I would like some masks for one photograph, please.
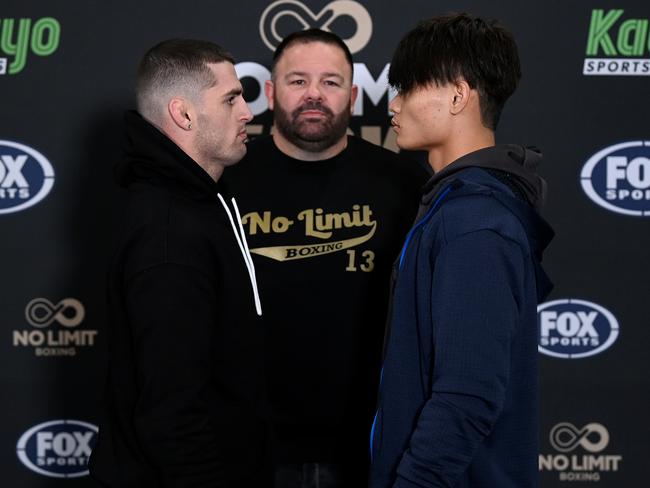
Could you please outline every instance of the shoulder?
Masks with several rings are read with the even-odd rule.
[[[126,210],[125,223],[117,253],[124,264],[124,271],[127,276],[160,264],[178,264],[200,269],[213,260],[213,242],[211,229],[214,229],[214,213],[208,204],[198,204],[156,191],[132,196]]]
[[[480,231],[490,231],[504,238],[515,242],[524,247],[528,247],[525,227],[507,203],[509,199],[515,200],[512,196],[496,188],[467,180],[459,179],[441,205],[440,214],[445,237],[448,241]]]

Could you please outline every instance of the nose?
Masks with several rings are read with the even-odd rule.
[[[394,113],[397,114],[400,112],[401,108],[401,95],[397,94],[390,102],[389,105],[389,110]]]
[[[244,101],[242,114],[241,119],[243,122],[248,123],[253,120],[253,115],[248,104]]]
[[[313,81],[308,83],[305,91],[305,98],[313,100],[322,100],[322,95],[318,81]]]

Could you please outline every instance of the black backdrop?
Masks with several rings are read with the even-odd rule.
[[[260,90],[277,37],[306,25],[328,28],[352,41],[357,81],[364,93],[350,128],[356,133],[394,149],[387,113],[388,92],[382,75],[400,37],[420,19],[454,10],[499,18],[514,31],[520,50],[525,78],[504,112],[497,136],[500,141],[538,145],[545,154],[542,172],[549,184],[549,200],[545,214],[558,233],[544,261],[557,286],[548,302],[539,307],[542,405],[540,424],[540,477],[543,488],[582,482],[604,487],[639,487],[648,485],[650,386],[649,368],[650,322],[645,302],[650,296],[648,248],[650,241],[650,141],[647,118],[650,108],[650,6],[640,0],[582,2],[450,1],[369,2],[308,0],[232,2],[203,1],[182,3],[165,0],[57,2],[4,0],[0,6],[0,260],[2,286],[0,313],[0,389],[4,403],[0,417],[0,485],[13,487],[92,486],[84,465],[93,441],[105,370],[105,326],[104,281],[121,196],[112,182],[112,164],[120,155],[122,111],[133,106],[132,89],[135,67],[146,48],[170,36],[202,38],[224,44],[240,61],[237,67],[256,116],[250,132],[268,133],[271,119]]]

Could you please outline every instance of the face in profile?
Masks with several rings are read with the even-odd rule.
[[[352,70],[344,53],[338,46],[315,41],[307,43],[296,43],[285,49],[275,67],[273,81],[268,81],[265,87],[270,109],[274,111],[274,121],[276,129],[285,139],[302,150],[313,152],[319,152],[329,148],[345,136],[357,90],[352,84]]]
[[[433,83],[426,86],[415,88],[407,93],[400,93],[389,103],[389,109],[394,113],[391,124],[397,135],[396,143],[401,149],[412,150],[422,150],[429,151],[444,144],[449,140],[450,134],[449,114],[448,105],[453,87],[451,84],[439,86]]]
[[[227,61],[208,65],[217,81],[215,85],[203,91],[197,104],[196,146],[201,160],[226,166],[238,162],[246,153],[245,143],[247,139],[246,124],[252,120],[252,114],[243,97],[242,86],[238,79],[233,65]]]

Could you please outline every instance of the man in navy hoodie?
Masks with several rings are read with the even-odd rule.
[[[462,14],[434,18],[421,23],[400,42],[390,66],[389,81],[399,92],[390,105],[398,145],[405,150],[426,150],[434,175],[427,184],[415,224],[408,235],[396,267],[377,413],[371,434],[372,487],[532,488],[537,486],[538,412],[536,306],[552,287],[540,265],[542,252],[554,234],[538,213],[545,194],[545,183],[534,171],[541,158],[540,152],[515,145],[496,145],[494,132],[503,106],[516,87],[521,74],[516,44],[511,34],[495,22]]]

